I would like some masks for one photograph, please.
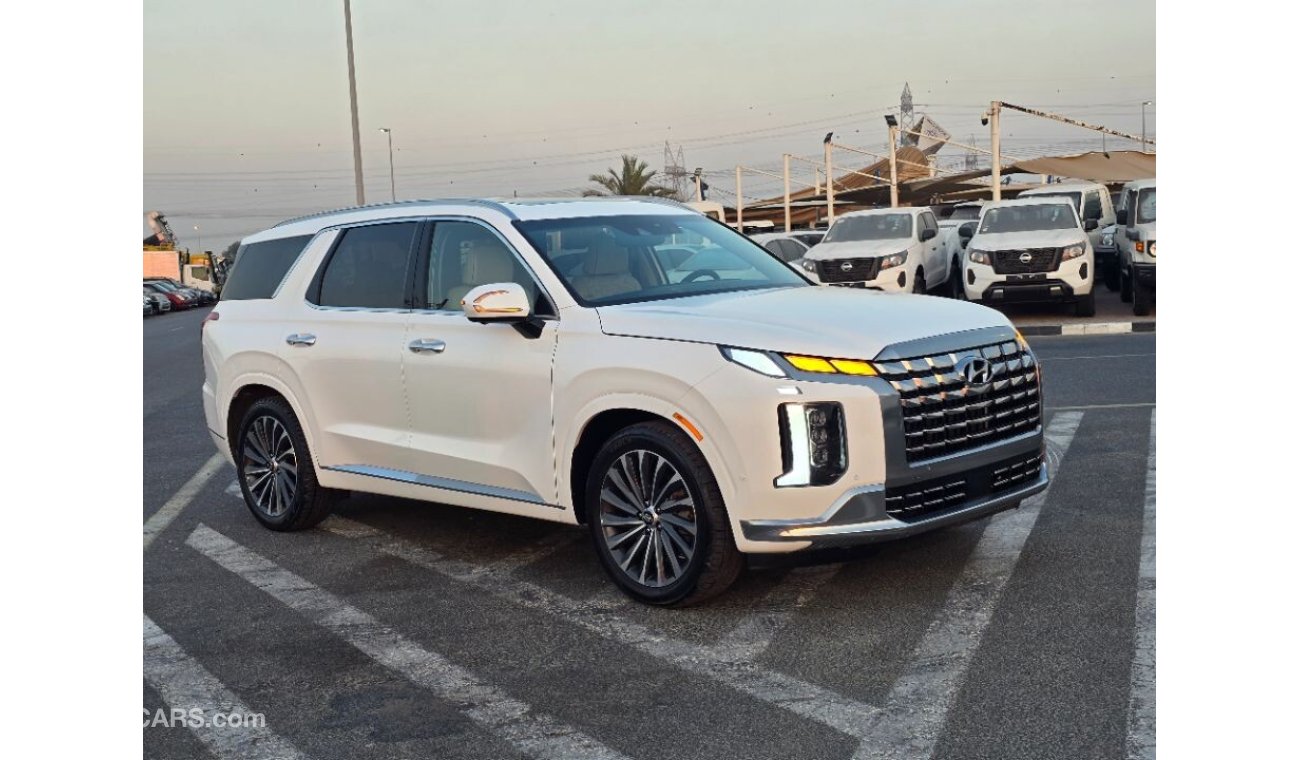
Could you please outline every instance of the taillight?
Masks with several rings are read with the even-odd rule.
[[[207,324],[211,321],[218,321],[221,315],[214,309],[207,314],[203,319],[201,323],[201,335]]]

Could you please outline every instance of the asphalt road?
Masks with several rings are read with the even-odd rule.
[[[294,535],[261,530],[229,487],[234,473],[223,464],[194,479],[214,453],[201,415],[199,323],[206,309],[144,320],[144,516],[176,515],[144,550],[145,670],[143,704],[146,711],[200,708],[206,717],[229,709],[265,715],[265,728],[145,727],[144,757],[487,758],[541,757],[644,758],[1118,758],[1152,740],[1154,729],[1132,719],[1132,695],[1147,695],[1152,578],[1143,579],[1144,510],[1155,427],[1155,334],[1030,339],[1043,362],[1054,480],[1045,496],[989,520],[873,548],[779,559],[754,568],[723,598],[697,608],[670,612],[636,607],[612,593],[579,529],[392,498],[353,495],[323,527]]]

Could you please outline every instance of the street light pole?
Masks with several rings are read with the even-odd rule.
[[[353,40],[350,5],[350,0],[343,0],[344,7],[347,59],[351,115],[355,182],[356,190],[356,201],[359,206],[365,204],[364,187],[362,170],[361,147],[353,46]]]
[[[744,201],[742,193],[742,168],[738,165],[735,170],[736,196],[736,225],[737,231],[743,233],[743,211]]]
[[[1001,167],[1000,144],[1000,126],[999,128],[1001,101],[992,101],[987,119],[990,127],[991,135],[992,168],[991,175],[993,184],[992,189],[992,199],[995,203],[1001,200]]]
[[[694,172],[695,198],[696,202],[702,202],[703,200],[702,174],[703,170],[702,167],[697,167]]]
[[[388,143],[388,149],[390,161],[390,189],[393,203],[396,201],[395,190],[395,181],[392,142],[392,130],[389,128],[380,128],[379,131],[387,135]]]
[[[792,230],[791,209],[790,176],[790,165],[791,155],[787,153],[783,155],[783,174],[784,196],[784,217],[785,231],[788,235]]]
[[[1146,146],[1147,142],[1146,137],[1146,107],[1153,104],[1151,101],[1143,101],[1141,105],[1142,107],[1142,126],[1141,137],[1142,135],[1141,146],[1142,152],[1146,153]]]
[[[200,253],[203,251],[201,241],[200,226],[196,224],[192,227],[196,233],[197,242]]]
[[[833,133],[828,132],[824,139],[824,157],[826,180],[827,224],[833,224],[835,218],[834,207],[834,197],[832,155],[832,142]]]
[[[898,123],[895,115],[889,114],[884,117],[888,127],[890,150],[889,156],[890,166],[890,190],[891,208],[897,208],[899,203],[897,169],[897,153]]]

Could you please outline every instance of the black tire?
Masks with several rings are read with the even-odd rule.
[[[1147,287],[1139,283],[1134,283],[1133,288],[1133,296],[1132,300],[1133,312],[1134,316],[1149,316],[1151,309],[1151,305],[1154,293]]]
[[[1113,261],[1104,268],[1104,284],[1107,289],[1112,292],[1119,290],[1120,286],[1120,275],[1118,263]]]
[[[1089,292],[1087,295],[1078,297],[1075,303],[1075,316],[1080,317],[1094,317],[1096,312],[1095,301],[1095,290]]]
[[[1120,298],[1123,303],[1131,303],[1133,299],[1133,283],[1131,274],[1127,269],[1120,272]]]
[[[918,268],[914,277],[912,292],[915,294],[925,295],[927,292],[926,282],[923,269]]]
[[[963,272],[958,260],[954,259],[950,267],[949,280],[949,294],[951,298],[959,300],[966,300],[965,288],[963,281]]]
[[[308,445],[300,424],[288,403],[279,397],[265,397],[254,402],[245,413],[237,437],[233,443],[237,478],[246,504],[254,516],[263,526],[276,531],[296,531],[311,528],[325,519],[338,499],[339,492],[319,486]],[[258,461],[259,457],[268,459],[272,465],[264,467]]]
[[[591,538],[604,570],[624,593],[642,603],[660,606],[688,606],[716,596],[732,585],[745,568],[744,556],[738,551],[716,479],[694,441],[676,426],[661,420],[626,427],[603,444],[594,458],[585,487],[584,506]],[[653,545],[662,586],[645,577]],[[651,495],[632,505],[621,499],[624,485],[637,495],[650,490]],[[680,542],[689,533],[679,525],[689,519],[695,530],[689,554]],[[616,553],[619,544],[631,547],[622,558],[630,569],[624,570]],[[665,576],[665,562],[673,563],[666,570],[678,569],[677,575]],[[669,464],[676,473],[661,471],[659,463]],[[635,578],[638,556],[642,567],[640,579]],[[642,474],[649,475],[650,488],[644,488]],[[690,501],[689,508],[679,502]]]

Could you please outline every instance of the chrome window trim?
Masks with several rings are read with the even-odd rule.
[[[512,243],[493,225],[478,217],[459,215],[437,215],[420,217],[423,221],[433,224],[435,235],[438,222],[458,221],[476,224],[488,230],[501,241],[524,268],[542,295],[549,301],[555,314],[538,319],[559,321],[559,306],[539,277],[535,269]],[[462,310],[458,307],[454,309],[433,309],[412,307],[411,312],[425,314],[463,314]],[[432,264],[432,236],[430,236],[428,254]],[[417,257],[425,252],[417,251]]]

